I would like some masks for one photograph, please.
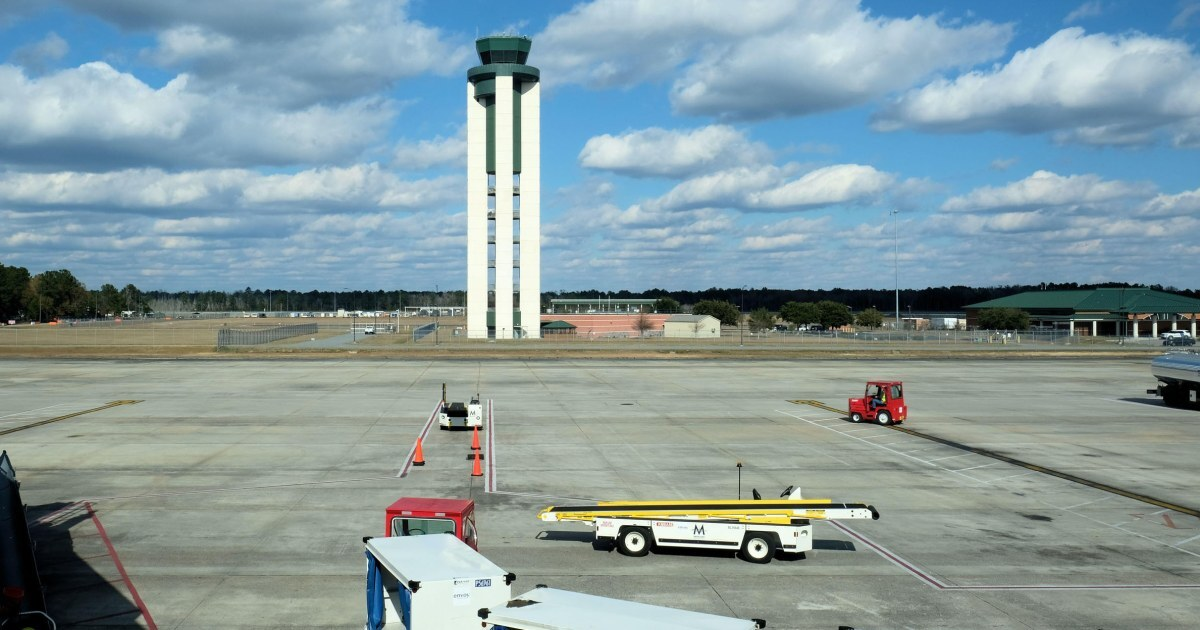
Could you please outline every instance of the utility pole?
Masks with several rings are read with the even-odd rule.
[[[895,286],[895,314],[896,330],[899,332],[901,325],[898,284],[898,221],[897,216],[900,210],[894,209],[889,213],[893,216],[894,230],[894,264]]]

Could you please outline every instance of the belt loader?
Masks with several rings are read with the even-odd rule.
[[[753,500],[709,500],[601,502],[593,506],[550,506],[539,512],[538,519],[549,522],[570,521],[583,522],[595,528],[597,540],[614,542],[621,554],[637,557],[646,555],[654,546],[738,550],[742,558],[750,562],[764,564],[770,562],[778,551],[801,555],[812,549],[811,520],[878,519],[880,514],[873,506],[860,503],[841,503],[826,499],[803,499],[799,488],[788,487],[778,499],[761,499],[755,489]]]

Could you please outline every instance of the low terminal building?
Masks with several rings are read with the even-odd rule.
[[[965,306],[968,328],[978,328],[979,312],[986,309],[1001,308],[1015,308],[1029,313],[1031,327],[1062,332],[1072,336],[1091,336],[1154,337],[1169,330],[1187,330],[1194,338],[1197,333],[1197,319],[1200,314],[1200,300],[1166,292],[1143,288],[1101,288],[1101,289],[1054,291],[1031,291]]]
[[[663,324],[663,336],[670,338],[719,338],[721,334],[721,325],[718,319],[710,315],[690,315],[681,314],[670,316]]]

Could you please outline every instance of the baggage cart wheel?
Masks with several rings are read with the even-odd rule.
[[[863,415],[858,412],[852,412],[850,415],[850,420],[853,422],[858,423],[863,420]]]
[[[645,556],[649,553],[651,545],[651,539],[650,534],[645,528],[639,527],[629,527],[622,530],[618,536],[617,541],[618,550],[624,555],[635,557]]]
[[[770,562],[774,556],[776,551],[776,546],[774,538],[768,534],[757,532],[748,532],[743,541],[741,549],[741,554],[744,560],[754,563],[764,564]]]
[[[892,419],[889,412],[882,410],[877,413],[877,420],[880,425],[887,425],[891,424]]]

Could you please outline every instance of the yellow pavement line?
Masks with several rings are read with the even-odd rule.
[[[838,414],[848,415],[849,412],[826,405],[825,404],[815,400],[789,400],[790,403],[807,405],[815,407]]]
[[[140,400],[119,400],[110,402],[102,406],[86,410],[60,416],[0,431],[0,436],[68,419],[79,416],[112,408],[117,406],[135,404],[141,402]]]

